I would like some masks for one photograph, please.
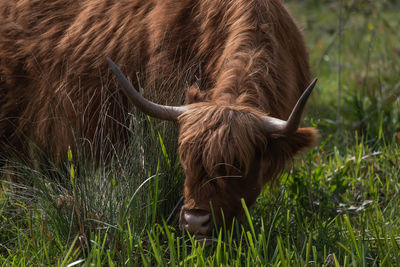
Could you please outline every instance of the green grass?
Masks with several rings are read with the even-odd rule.
[[[321,130],[321,144],[302,155],[285,172],[276,186],[264,190],[253,207],[245,207],[245,220],[228,225],[214,232],[210,247],[178,229],[177,222],[182,192],[183,174],[176,155],[176,139],[170,129],[176,125],[153,120],[138,113],[133,116],[138,127],[134,127],[130,144],[115,148],[115,152],[100,158],[98,165],[86,155],[69,155],[69,160],[62,166],[49,170],[40,166],[32,167],[20,160],[11,161],[0,172],[0,263],[4,266],[50,265],[61,266],[176,266],[385,266],[400,265],[400,150],[396,136],[399,129],[400,51],[398,35],[392,31],[400,26],[399,7],[386,8],[383,3],[366,3],[356,7],[347,5],[343,7],[344,30],[340,38],[338,31],[338,9],[332,4],[311,4],[306,1],[290,1],[292,12],[303,27],[311,54],[311,64],[319,81],[319,87],[314,94],[305,124],[314,125]],[[337,125],[337,107],[339,42],[341,47],[340,57],[342,94],[340,119]],[[9,177],[19,178],[18,182]]]
[[[160,173],[149,174],[150,181],[129,194],[120,204],[114,200],[102,205],[105,213],[114,204],[115,218],[96,218],[97,214],[88,214],[97,203],[86,203],[91,206],[86,211],[81,202],[64,206],[65,210],[55,209],[50,202],[58,200],[45,199],[46,189],[21,188],[18,193],[7,192],[9,185],[4,182],[1,194],[1,214],[2,262],[7,265],[63,265],[81,261],[87,265],[92,262],[95,266],[127,264],[133,266],[193,265],[208,266],[228,265],[233,266],[252,265],[307,265],[320,266],[329,261],[344,265],[400,264],[399,246],[400,227],[399,216],[400,199],[398,192],[400,188],[400,174],[399,167],[400,151],[397,146],[380,144],[379,150],[373,149],[361,141],[342,154],[337,149],[328,154],[323,145],[305,155],[291,172],[283,175],[280,185],[274,189],[266,189],[250,211],[246,208],[246,219],[244,223],[227,226],[214,234],[210,248],[206,247],[176,228],[176,224],[167,224],[164,219],[152,215],[162,213],[155,204],[162,196],[155,193],[159,188]],[[135,198],[143,198],[145,194],[139,194],[142,189],[149,197],[139,204]],[[84,197],[82,192],[72,198],[79,200]],[[104,198],[112,196],[115,192],[105,193]],[[127,202],[133,198],[134,205]],[[34,192],[36,196],[28,196]],[[82,218],[77,218],[78,212]]]

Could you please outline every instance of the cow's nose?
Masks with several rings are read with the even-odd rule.
[[[181,223],[181,227],[183,228],[192,234],[196,234],[205,235],[209,232],[210,228],[211,221],[211,217],[209,213],[205,214],[196,214],[192,213],[189,211],[184,211],[183,216]]]

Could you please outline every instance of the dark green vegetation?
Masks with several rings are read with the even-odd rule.
[[[320,146],[304,154],[282,176],[278,185],[264,190],[254,207],[250,208],[243,223],[225,227],[214,234],[211,246],[207,247],[177,229],[177,215],[174,209],[180,203],[183,175],[176,156],[176,139],[171,138],[170,128],[175,125],[152,120],[140,114],[134,114],[141,127],[135,127],[131,143],[112,154],[112,160],[95,167],[88,157],[70,155],[64,167],[48,171],[29,167],[20,160],[11,161],[0,173],[0,261],[4,266],[49,265],[95,265],[161,266],[165,265],[230,266],[293,266],[400,265],[400,151],[396,134],[399,130],[400,100],[400,46],[398,30],[400,26],[400,6],[393,1],[369,1],[363,0],[343,1],[343,6],[337,1],[310,1],[289,1],[293,14],[304,29],[315,75],[319,78],[319,88],[314,92],[304,124],[318,127],[321,131]],[[16,183],[15,176],[24,182]]]

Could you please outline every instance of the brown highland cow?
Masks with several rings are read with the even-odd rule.
[[[0,154],[6,145],[21,151],[28,151],[28,143],[33,144],[54,160],[60,159],[79,137],[89,141],[97,138],[99,123],[103,125],[103,135],[114,140],[119,140],[121,125],[127,123],[126,96],[117,89],[106,62],[107,57],[112,58],[137,87],[140,81],[146,97],[156,102],[169,103],[186,93],[185,105],[179,107],[161,106],[145,100],[123,77],[116,66],[110,62],[131,101],[143,111],[158,118],[177,121],[180,127],[179,153],[186,177],[184,189],[185,201],[180,217],[181,227],[197,235],[208,235],[213,228],[210,206],[211,201],[218,226],[222,222],[221,209],[226,222],[242,217],[241,198],[249,205],[254,203],[263,186],[274,179],[299,150],[312,146],[316,138],[316,130],[309,128],[298,128],[303,108],[315,82],[302,94],[310,82],[308,59],[302,35],[280,0],[50,0],[9,0],[0,2]]]

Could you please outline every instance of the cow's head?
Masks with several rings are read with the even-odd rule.
[[[178,121],[180,128],[178,144],[179,153],[186,177],[184,186],[185,202],[180,214],[180,226],[195,235],[208,235],[214,226],[212,212],[215,216],[216,223],[219,227],[224,220],[228,224],[234,217],[241,219],[243,215],[241,201],[242,197],[248,206],[253,204],[265,183],[276,177],[283,169],[286,163],[300,150],[313,145],[317,134],[315,129],[309,128],[298,128],[301,119],[301,115],[307,100],[317,80],[310,85],[299,99],[287,121],[270,117],[254,108],[245,106],[217,105],[211,101],[191,104],[179,107],[164,106],[156,104],[145,99],[136,91],[113,62],[109,60],[109,63],[121,84],[126,94],[137,107],[147,114],[161,119]]]

